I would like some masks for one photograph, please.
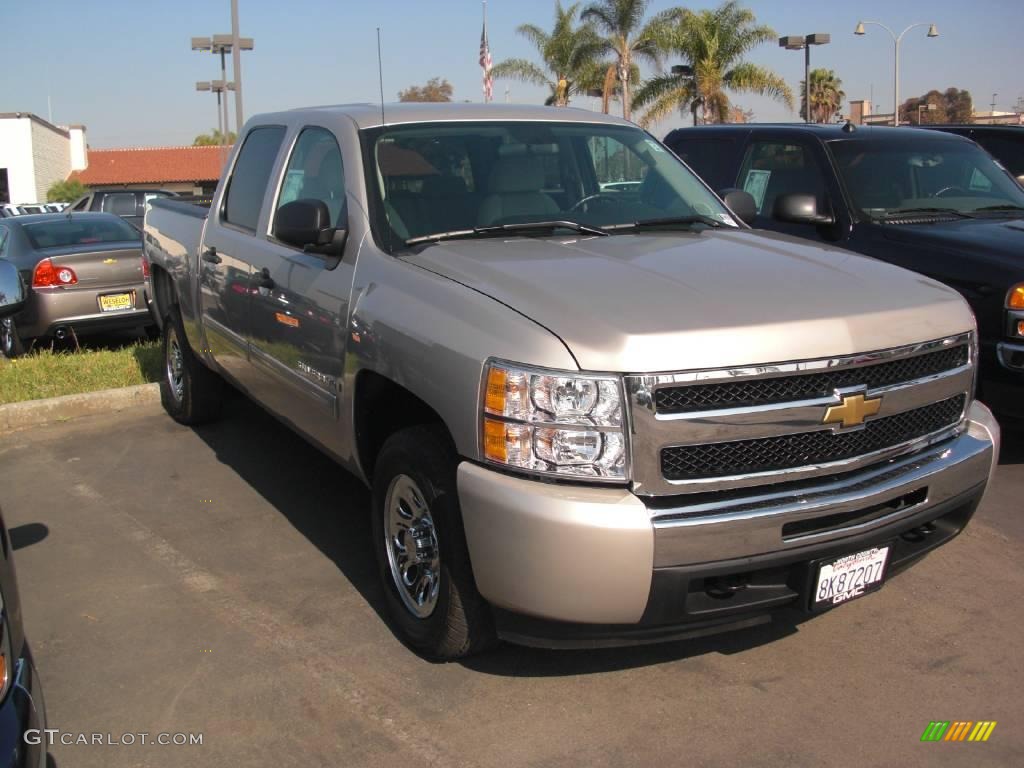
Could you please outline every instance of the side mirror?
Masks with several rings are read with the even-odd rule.
[[[0,319],[19,313],[23,308],[27,298],[23,282],[17,268],[13,263],[0,259]]]
[[[719,194],[723,201],[738,218],[745,223],[752,226],[757,214],[757,207],[756,202],[751,194],[743,190],[736,188],[727,188],[720,191]]]
[[[276,213],[273,233],[278,240],[308,252],[340,258],[347,238],[347,230],[343,228],[335,228],[330,225],[330,212],[325,202],[315,199],[299,199],[281,206]]]
[[[796,193],[777,196],[774,203],[772,217],[779,221],[794,223],[822,225],[833,224],[834,220],[832,216],[818,213],[816,197],[809,194]]]

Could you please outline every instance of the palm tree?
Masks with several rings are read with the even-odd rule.
[[[746,92],[766,95],[793,107],[793,98],[790,88],[780,76],[763,67],[744,61],[745,54],[756,46],[774,39],[777,35],[771,27],[757,24],[753,12],[740,6],[736,0],[728,0],[714,10],[695,12],[684,10],[678,17],[667,43],[667,49],[685,60],[689,65],[674,68],[680,71],[656,76],[646,81],[636,95],[636,104],[647,108],[640,122],[645,126],[662,119],[674,111],[692,111],[696,125],[698,111],[703,122],[724,122],[729,115],[730,103],[727,92]]]
[[[566,8],[557,0],[555,10],[555,24],[550,34],[535,25],[525,24],[518,27],[517,32],[528,39],[537,48],[544,65],[540,66],[525,59],[508,59],[493,67],[492,77],[514,79],[548,87],[552,91],[547,103],[560,107],[568,106],[572,96],[584,91],[594,83],[595,61],[602,49],[602,42],[590,24],[577,25],[577,16],[580,4],[576,3]]]
[[[669,28],[669,22],[681,13],[677,10],[666,11],[645,22],[645,17],[649,0],[595,0],[583,10],[581,18],[586,21],[593,21],[605,36],[604,50],[613,60],[621,98],[624,118],[630,121],[632,112],[631,82],[635,75],[635,61],[646,60],[657,65]],[[606,99],[609,90],[605,87]]]
[[[845,98],[845,94],[841,87],[842,83],[833,70],[821,68],[810,70],[811,121],[817,123],[829,123],[840,109]],[[800,114],[807,120],[807,110],[805,80],[800,83],[801,95],[801,103]]]

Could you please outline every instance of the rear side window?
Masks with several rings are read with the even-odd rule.
[[[994,157],[1013,175],[1019,178],[1024,176],[1024,130],[1017,140],[997,135],[977,134],[971,137]]]
[[[242,147],[227,189],[223,215],[223,221],[255,232],[261,207],[273,166],[285,133],[284,127],[278,126],[256,127],[249,132]]]
[[[134,192],[108,194],[103,197],[102,210],[120,216],[133,216],[137,215],[137,199]]]
[[[713,189],[717,191],[733,186],[735,182],[733,171],[735,167],[734,152],[735,154],[734,142],[724,139],[684,139],[676,139],[670,147],[678,156]]]

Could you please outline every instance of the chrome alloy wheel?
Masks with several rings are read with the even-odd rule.
[[[166,375],[170,390],[176,402],[181,403],[184,396],[184,364],[183,355],[176,331],[173,327],[169,327],[164,331],[168,334],[166,359],[165,363],[166,369]]]
[[[403,604],[417,618],[424,619],[430,616],[436,607],[440,584],[440,555],[436,531],[429,509],[418,486],[409,476],[402,474],[394,477],[389,484],[384,506],[386,516],[384,529],[386,550],[392,578]]]
[[[0,352],[7,357],[13,357],[15,345],[15,336],[16,332],[13,318],[8,317],[0,320]]]

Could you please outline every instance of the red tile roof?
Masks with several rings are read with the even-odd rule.
[[[88,150],[88,167],[82,171],[73,172],[70,178],[79,180],[87,186],[152,183],[157,184],[171,182],[201,182],[216,181],[219,177],[223,158],[222,149],[216,146],[140,148]]]

